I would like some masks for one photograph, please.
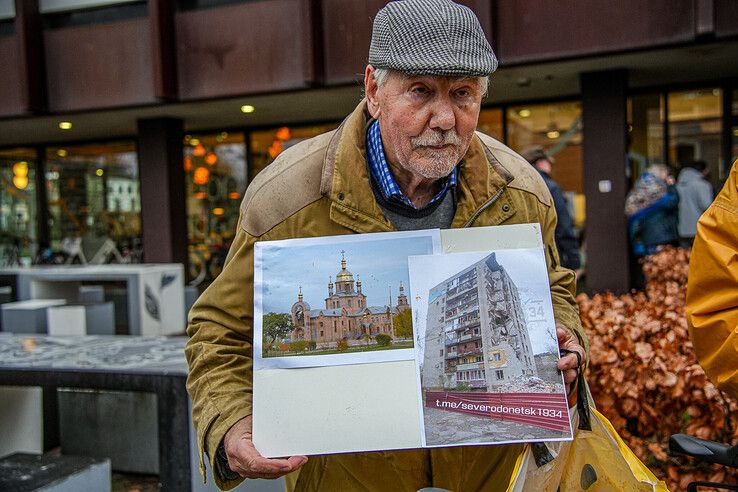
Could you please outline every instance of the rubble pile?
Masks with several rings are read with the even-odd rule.
[[[547,381],[538,377],[528,376],[518,376],[506,382],[498,385],[494,389],[495,392],[510,393],[544,393],[548,394],[561,392],[563,387],[563,383],[560,375],[557,381]]]
[[[590,362],[587,377],[598,409],[609,418],[620,435],[641,460],[660,478],[666,481],[671,490],[685,490],[689,481],[700,480],[738,482],[738,472],[721,467],[697,464],[689,458],[673,457],[667,454],[669,436],[678,433],[690,434],[701,438],[733,444],[738,440],[738,403],[719,392],[707,378],[697,362],[689,337],[685,313],[685,302],[689,252],[682,249],[669,247],[646,259],[643,266],[647,282],[646,291],[617,296],[610,293],[578,297],[582,322],[590,341]]]

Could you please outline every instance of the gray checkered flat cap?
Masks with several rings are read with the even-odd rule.
[[[389,3],[379,11],[374,20],[368,63],[374,67],[395,70],[411,75],[468,76],[488,76],[496,70],[498,61],[474,13],[468,8],[448,0],[398,0]]]

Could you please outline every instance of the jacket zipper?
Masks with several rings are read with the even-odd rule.
[[[471,225],[478,217],[483,212],[497,201],[503,192],[505,188],[503,187],[498,190],[493,196],[478,209],[472,216],[461,228],[467,228],[471,226]]]

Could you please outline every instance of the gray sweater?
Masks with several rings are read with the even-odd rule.
[[[709,206],[713,199],[713,193],[711,184],[706,180],[698,170],[686,166],[680,173],[676,187],[679,195],[679,215],[678,230],[680,237],[687,238],[693,238],[696,234],[696,227],[698,220],[702,214]]]

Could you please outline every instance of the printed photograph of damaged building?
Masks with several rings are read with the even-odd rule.
[[[556,369],[558,351],[552,314],[546,316],[544,303],[529,289],[519,289],[498,257],[504,253],[491,253],[447,278],[429,290],[421,374],[426,445],[439,446],[460,444],[565,439],[570,437],[569,419],[562,377]],[[524,264],[529,268],[536,260],[541,262],[545,273],[545,260],[536,256],[536,250],[523,250],[514,262],[514,254],[507,253],[509,268]]]

